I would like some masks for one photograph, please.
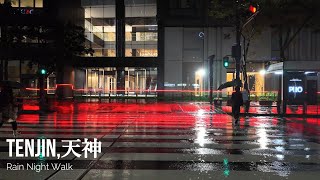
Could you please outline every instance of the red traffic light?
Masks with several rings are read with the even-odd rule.
[[[249,11],[252,13],[256,13],[257,9],[257,8],[251,5],[249,7]]]

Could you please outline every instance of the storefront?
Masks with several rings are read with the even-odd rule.
[[[279,103],[279,111],[284,114],[305,114],[318,115],[320,114],[319,110],[320,110],[318,103],[319,103],[319,99],[320,69],[320,62],[314,61],[287,61],[282,63],[273,64],[266,70],[273,80],[278,83],[279,97],[278,99]]]
[[[75,70],[75,89],[78,93],[84,96],[91,95],[107,96],[111,95],[115,95],[119,92],[122,92],[127,95],[140,95],[151,94],[155,95],[157,88],[157,68],[130,68],[128,67],[124,68],[125,84],[124,89],[117,87],[117,79],[118,73],[115,67],[107,67],[105,68],[80,68]]]

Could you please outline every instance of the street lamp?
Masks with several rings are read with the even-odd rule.
[[[263,69],[259,71],[260,75],[264,76],[266,74],[266,70]]]
[[[205,74],[205,70],[204,69],[200,69],[197,71],[195,72],[200,75],[202,78]]]
[[[197,77],[198,79],[199,77],[199,88],[200,95],[201,97],[202,93],[201,91],[203,90],[203,83],[204,79],[203,79],[205,75],[205,71],[206,73],[205,69],[202,68],[200,69],[195,72]]]

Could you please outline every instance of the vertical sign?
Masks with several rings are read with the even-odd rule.
[[[305,77],[304,73],[298,72],[287,72],[284,77],[285,83],[284,89],[286,101],[288,105],[303,105],[303,104],[305,100]]]

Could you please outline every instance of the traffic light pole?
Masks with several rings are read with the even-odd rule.
[[[213,55],[209,57],[209,88],[210,86],[209,93],[209,101],[212,106],[213,100],[213,61],[215,57],[214,55]]]
[[[45,88],[44,90],[45,84],[45,77],[44,77],[45,75],[40,74],[39,79],[38,77],[39,83],[39,106],[41,111],[45,110],[46,101],[45,96]]]
[[[236,72],[236,81],[237,83],[240,82],[240,70],[241,54],[241,43],[240,45],[241,37],[241,32],[240,21],[240,17],[238,7],[236,7],[236,13],[237,11],[236,20],[236,39],[235,56]]]

